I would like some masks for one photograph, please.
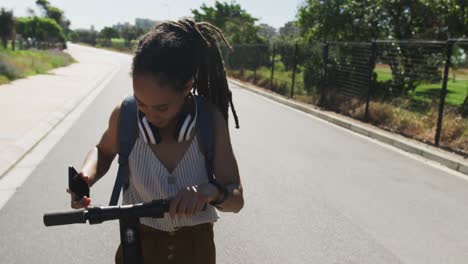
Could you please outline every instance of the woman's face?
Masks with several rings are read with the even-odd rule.
[[[138,74],[133,77],[133,86],[134,96],[136,100],[138,109],[144,113],[148,120],[150,122],[157,127],[162,128],[166,126],[174,120],[182,108],[186,97],[190,91],[193,81],[189,81],[182,92],[177,91],[171,87],[165,86],[161,86],[156,76],[148,74]]]

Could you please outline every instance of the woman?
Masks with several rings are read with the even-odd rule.
[[[129,187],[124,191],[123,203],[128,204],[149,201],[156,199],[170,199],[170,210],[162,219],[148,218],[141,219],[143,257],[145,263],[215,263],[215,247],[213,239],[213,223],[219,218],[215,210],[238,213],[242,208],[244,203],[240,178],[236,161],[231,145],[228,127],[228,107],[232,102],[217,38],[221,39],[228,44],[219,29],[208,23],[196,23],[191,20],[184,19],[177,22],[166,22],[156,26],[139,39],[132,65],[133,91],[138,110],[139,133],[129,157],[130,179]],[[197,107],[192,90],[209,99],[213,118],[214,172],[217,181],[229,191],[227,196],[221,192],[222,188],[209,183],[199,134],[196,129],[182,137],[177,137],[184,115]],[[118,127],[120,112],[120,103],[111,114],[108,127],[98,144],[86,156],[80,175],[90,186],[94,185],[108,170],[118,151]],[[73,208],[81,208],[89,205],[91,201],[87,196],[75,203],[71,192]],[[116,253],[116,263],[122,263],[121,245]],[[157,130],[158,136],[149,134]]]

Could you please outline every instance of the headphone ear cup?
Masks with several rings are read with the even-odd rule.
[[[156,127],[151,123],[147,120],[143,112],[139,111],[138,112],[138,125],[145,142],[150,142],[153,144],[157,144],[161,143],[162,139],[158,128]]]

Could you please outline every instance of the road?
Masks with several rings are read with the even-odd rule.
[[[241,127],[240,131],[234,128],[234,122],[230,120],[232,142],[239,165],[244,188],[245,206],[239,214],[223,213],[215,226],[215,236],[218,263],[332,263],[336,264],[415,263],[466,263],[468,253],[468,181],[447,170],[279,104],[237,87],[231,84]],[[126,94],[131,93],[131,80],[128,73],[130,58],[120,60],[122,69],[87,109],[0,211],[0,263],[112,263],[119,238],[117,222],[92,226],[84,225],[44,228],[41,216],[46,212],[69,208],[69,198],[65,192],[68,164],[79,168],[87,151],[96,144],[105,128],[111,110]],[[92,190],[93,203],[107,204],[117,169],[115,160],[111,170]]]

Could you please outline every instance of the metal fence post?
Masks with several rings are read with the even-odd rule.
[[[258,60],[259,62],[258,58],[256,61],[255,59],[253,74],[253,80],[255,84],[257,70],[258,66]],[[259,50],[258,46],[254,46],[255,54],[258,54],[258,50]]]
[[[16,49],[16,43],[17,37],[16,32],[12,34],[12,50],[15,51]]]
[[[254,67],[253,75],[253,79],[254,83],[256,79],[256,75],[257,69],[258,68]]]
[[[375,67],[376,57],[377,46],[375,41],[372,42],[371,51],[371,55],[369,59],[369,78],[367,96],[366,101],[365,114],[364,119],[367,123],[368,119],[369,111],[369,107],[371,96],[372,91],[373,93],[373,85],[374,83],[372,79],[373,79],[373,72]]]
[[[295,45],[293,61],[293,66],[292,79],[291,92],[290,97],[293,98],[294,96],[295,77],[296,74],[297,64],[298,47],[298,43],[296,41]]]
[[[318,105],[321,106],[324,104],[325,91],[327,82],[327,70],[328,58],[329,48],[329,44],[328,42],[324,42],[322,58],[323,63],[322,68],[322,74],[320,82],[320,96],[319,100]]]
[[[276,45],[277,44],[273,43],[272,55],[271,66],[271,70],[270,85],[270,89],[273,89],[273,81],[274,73],[275,57],[275,47]]]
[[[439,147],[442,127],[443,117],[444,108],[445,104],[445,100],[447,92],[447,88],[448,76],[451,62],[451,58],[454,44],[454,41],[450,40],[447,41],[446,54],[446,59],[445,63],[443,80],[441,92],[440,97],[439,111],[438,115],[437,126],[435,137],[435,145]]]

